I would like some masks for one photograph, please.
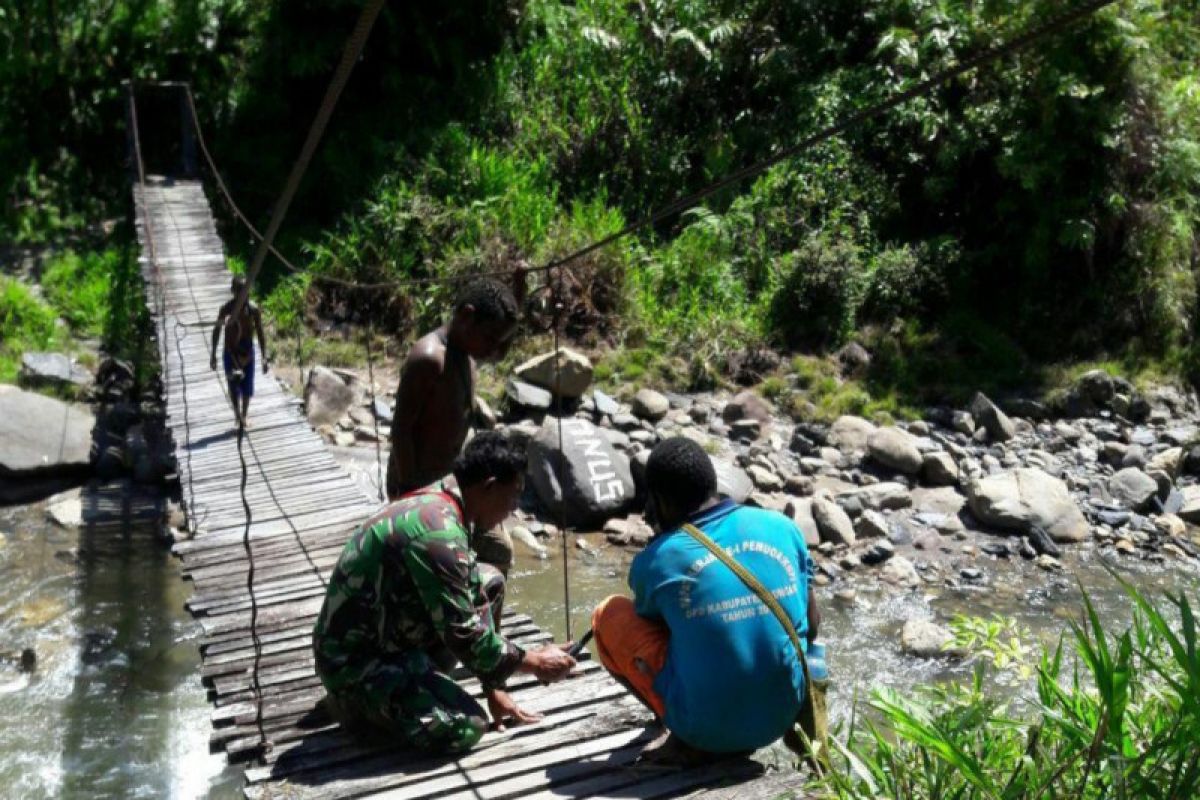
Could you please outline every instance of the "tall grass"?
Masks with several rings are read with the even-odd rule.
[[[840,800],[876,800],[881,797],[938,800],[1008,800],[1050,798],[1183,800],[1200,796],[1200,657],[1193,603],[1185,594],[1169,595],[1157,603],[1122,581],[1134,609],[1132,624],[1117,634],[1107,628],[1085,593],[1082,621],[1072,624],[1068,637],[1030,666],[1036,685],[1030,698],[1002,699],[985,690],[986,666],[980,666],[970,681],[939,687],[917,687],[906,693],[879,689],[869,703],[878,718],[855,720],[840,751],[840,768],[828,777],[824,789]],[[1021,666],[1031,651],[995,637],[983,650]]]
[[[20,368],[21,355],[28,350],[45,350],[57,347],[63,337],[52,308],[42,301],[25,285],[13,279],[0,276],[0,383],[11,383],[15,381]]]

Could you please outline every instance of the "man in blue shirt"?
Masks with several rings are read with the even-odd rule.
[[[709,457],[695,441],[674,437],[655,446],[646,467],[647,517],[656,522],[656,536],[634,560],[628,576],[634,599],[613,595],[598,606],[592,617],[597,655],[606,668],[640,697],[682,744],[710,753],[746,752],[768,745],[792,729],[805,692],[803,667],[786,630],[752,590],[681,526],[688,522],[702,530],[774,594],[802,639],[816,639],[819,616],[811,583],[812,566],[802,534],[791,520],[778,513],[740,505],[716,495],[716,475]]]

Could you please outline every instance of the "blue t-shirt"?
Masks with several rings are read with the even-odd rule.
[[[779,738],[795,720],[804,694],[803,669],[788,634],[767,606],[727,567],[684,530],[678,529],[657,536],[632,562],[629,579],[638,615],[663,621],[671,631],[667,659],[653,686],[665,702],[667,727],[692,746],[711,752],[735,752],[760,748]],[[803,641],[807,632],[807,595],[812,566],[803,537],[794,522],[779,513],[738,505],[728,500],[689,519],[731,555],[776,596]]]

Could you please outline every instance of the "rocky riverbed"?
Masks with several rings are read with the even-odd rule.
[[[1158,571],[1195,576],[1200,561],[1200,411],[1195,394],[1165,385],[1142,393],[1124,381],[1101,372],[1088,373],[1054,403],[1020,397],[994,402],[980,393],[966,408],[929,408],[922,419],[884,426],[850,415],[827,424],[789,420],[756,393],[682,395],[641,388],[622,402],[590,386],[590,365],[582,355],[565,352],[556,388],[552,352],[521,365],[509,379],[499,413],[481,402],[476,421],[528,444],[530,456],[529,488],[521,510],[509,524],[519,554],[535,559],[557,551],[560,526],[574,530],[572,547],[603,560],[623,562],[617,551],[637,551],[652,534],[641,516],[641,474],[652,445],[672,435],[693,438],[712,455],[723,495],[785,513],[797,522],[811,547],[822,592],[829,601],[853,605],[859,595],[965,592],[985,615],[992,600],[1062,596],[1074,604],[1078,596],[1061,590],[1106,564],[1119,571]],[[323,379],[341,383],[343,410],[321,403],[325,436],[349,448],[358,443],[360,474],[372,487],[376,481],[374,429],[378,423],[385,459],[391,397],[382,393],[372,400],[358,372],[314,372],[305,392],[313,408]],[[564,446],[559,456],[559,406]]]

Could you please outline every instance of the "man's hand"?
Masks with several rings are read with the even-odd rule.
[[[509,694],[501,690],[494,690],[487,692],[486,697],[489,713],[492,719],[492,726],[497,731],[505,731],[505,723],[525,724],[540,721],[543,716],[539,713],[526,711],[517,706]]]
[[[217,367],[217,361],[216,356],[214,353],[210,358],[210,369],[215,371]]]
[[[575,659],[566,652],[573,644],[569,642],[562,646],[549,645],[538,650],[530,650],[526,652],[520,668],[523,672],[535,675],[540,682],[551,683],[566,677],[576,663]]]
[[[270,365],[268,360],[264,357],[262,361],[262,372],[264,375],[268,374],[269,367]]]

